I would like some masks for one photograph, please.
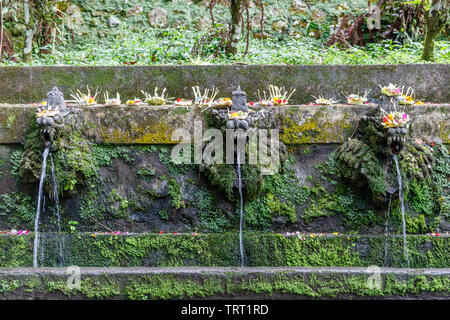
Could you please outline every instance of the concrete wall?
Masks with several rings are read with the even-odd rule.
[[[58,66],[30,67],[0,67],[0,102],[17,103],[25,103],[41,101],[53,85],[59,86],[69,100],[69,90],[85,89],[87,84],[94,89],[99,86],[112,92],[119,91],[122,97],[129,99],[141,95],[140,90],[152,91],[154,87],[166,87],[170,96],[177,97],[192,97],[192,86],[198,85],[204,88],[219,87],[222,95],[229,95],[239,84],[251,99],[255,99],[255,91],[264,89],[270,84],[297,89],[296,93],[292,96],[292,103],[310,103],[312,96],[325,95],[343,99],[342,92],[349,93],[363,92],[370,89],[378,97],[379,85],[387,85],[391,82],[406,87],[412,87],[416,93],[416,97],[432,102],[450,102],[450,65],[413,64],[409,65],[325,66],[232,65],[228,66],[116,66],[80,67]]]
[[[172,144],[177,142],[171,140],[172,132],[178,128],[183,128],[193,133],[194,120],[201,121],[206,131],[205,114],[194,107],[185,108],[175,107],[155,107],[145,106],[131,107],[123,105],[118,107],[83,107],[85,129],[88,137],[93,139],[98,143],[129,144]],[[293,106],[268,108],[275,114],[281,130],[280,135],[285,144],[336,143],[342,143],[350,136],[361,117],[375,110],[375,105],[352,106],[348,105],[318,106],[299,105]],[[436,142],[450,143],[450,104],[442,105],[412,106],[406,109],[413,123],[413,136]],[[34,107],[22,105],[0,105],[0,144],[7,144],[22,143],[26,135],[29,125],[33,119]]]
[[[69,275],[64,268],[44,268],[34,269],[28,268],[0,269],[0,283],[7,283],[0,295],[0,299],[139,299],[243,299],[337,299],[384,299],[388,298],[415,299],[448,299],[448,289],[445,284],[449,281],[450,269],[424,269],[420,270],[381,268],[377,274],[380,286],[367,287],[367,282],[373,279],[374,272],[370,272],[365,268],[335,268],[161,268],[81,268],[81,288],[67,287]],[[182,310],[173,308],[164,315],[179,315]]]

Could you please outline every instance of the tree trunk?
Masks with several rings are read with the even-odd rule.
[[[25,37],[23,53],[23,61],[27,63],[31,62],[31,53],[32,49],[33,33],[34,33],[31,26],[30,11],[29,4],[29,0],[24,0],[24,15],[25,19],[24,20],[26,27],[25,33]]]
[[[447,20],[448,16],[448,10],[447,1],[437,0],[433,0],[431,10],[426,14],[427,30],[422,55],[422,59],[428,61],[434,61],[434,41],[435,39],[443,28]]]
[[[2,50],[3,46],[3,0],[0,0],[0,60],[2,60],[2,56],[3,52]]]
[[[237,51],[240,38],[241,34],[240,33],[241,11],[241,0],[231,0],[231,4],[230,8],[231,14],[231,39],[228,51],[228,53],[233,54],[237,54]]]

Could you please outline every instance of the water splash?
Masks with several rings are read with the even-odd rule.
[[[64,238],[61,233],[61,216],[60,212],[59,203],[58,186],[55,171],[53,157],[51,153],[50,152],[51,168],[52,179],[53,187],[53,197],[55,205],[55,207],[57,215],[57,221],[58,231],[61,237],[59,243],[58,242],[59,252],[59,258],[58,265],[63,267],[64,263],[64,250],[65,246],[64,242]]]
[[[409,255],[407,246],[406,231],[405,212],[403,195],[402,186],[402,181],[400,169],[397,157],[394,153],[393,157],[396,167],[398,179],[399,196],[401,207],[400,205],[401,210],[402,220],[403,235],[403,239],[404,255],[407,262],[407,265],[409,268],[410,264]]]
[[[242,185],[241,170],[241,166],[239,152],[237,152],[237,162],[238,180],[238,184],[240,199],[240,225],[239,236],[240,248],[241,266],[244,267],[244,257],[243,236],[243,202]]]
[[[41,176],[40,178],[39,189],[37,207],[36,215],[35,219],[34,236],[33,261],[33,267],[36,268],[38,267],[38,260],[39,234],[38,228],[39,226],[39,222],[41,207],[41,203],[43,196],[43,189],[44,181],[46,173],[47,159],[51,146],[49,143],[45,148],[43,154],[43,158]]]
[[[385,229],[385,246],[384,263],[384,267],[387,267],[388,249],[388,232],[389,222],[389,218],[391,207],[392,194],[389,194],[388,209],[386,214]]]

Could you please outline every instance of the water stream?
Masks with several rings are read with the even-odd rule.
[[[241,166],[239,154],[239,150],[237,153],[237,162],[238,180],[238,184],[240,199],[240,223],[239,238],[240,248],[241,266],[244,267],[244,258],[243,237],[243,200],[242,187],[241,170]]]
[[[64,249],[65,245],[64,242],[64,238],[61,232],[61,216],[60,212],[59,203],[58,186],[55,171],[53,157],[51,153],[50,152],[51,168],[52,179],[53,187],[53,197],[55,205],[55,207],[57,215],[57,221],[58,231],[61,237],[59,243],[58,242],[59,252],[59,258],[58,265],[60,266],[64,265]]]
[[[40,178],[39,189],[37,207],[36,215],[35,219],[34,236],[33,261],[33,267],[36,268],[38,267],[38,258],[39,236],[39,222],[41,207],[41,203],[43,200],[43,187],[46,173],[47,159],[51,146],[50,144],[45,147],[43,154],[43,158],[41,176]]]
[[[399,194],[400,204],[401,213],[402,217],[403,239],[404,255],[407,262],[407,266],[410,267],[410,263],[407,245],[406,232],[405,211],[403,195],[402,186],[402,181],[400,169],[397,157],[394,153],[393,158],[396,166],[398,181]]]
[[[385,229],[385,248],[384,263],[384,267],[387,267],[388,249],[388,232],[389,222],[389,218],[391,207],[392,194],[389,194],[388,209],[386,214]]]

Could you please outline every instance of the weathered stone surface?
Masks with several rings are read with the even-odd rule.
[[[110,28],[112,28],[118,26],[122,23],[120,19],[115,16],[111,16],[107,19],[107,23]]]
[[[311,95],[342,96],[342,92],[362,92],[369,90],[376,95],[380,90],[379,85],[386,85],[391,82],[402,86],[414,88],[416,96],[426,101],[443,103],[450,102],[449,78],[450,64],[414,64],[412,65],[318,66],[234,65],[224,66],[129,66],[59,67],[55,66],[35,67],[17,67],[9,66],[0,68],[0,79],[9,79],[0,83],[0,101],[4,103],[27,103],[40,101],[55,84],[65,93],[79,89],[84,91],[87,84],[92,88],[100,87],[111,92],[118,91],[124,99],[142,95],[140,90],[147,90],[156,86],[162,88],[166,87],[170,95],[176,97],[191,97],[192,87],[198,85],[220,88],[221,94],[228,95],[239,85],[247,93],[249,101],[256,99],[256,91],[266,89],[269,83],[297,90],[291,98],[293,104],[309,103],[312,99]]]
[[[291,5],[290,10],[289,8],[290,13],[298,15],[306,15],[308,11],[308,9],[307,5],[304,1],[300,0],[293,0]]]
[[[314,268],[287,267],[281,268],[243,268],[233,267],[207,268],[203,267],[158,268],[81,268],[81,285],[79,289],[67,287],[68,276],[67,268],[0,268],[0,280],[15,284],[0,294],[0,299],[99,299],[167,299],[182,298],[209,299],[229,297],[235,299],[282,299],[305,298],[328,299],[332,298],[385,299],[391,297],[407,299],[448,299],[448,291],[444,284],[450,277],[450,269],[404,269],[382,268],[376,270],[380,281],[380,287],[368,288],[367,283],[372,280],[375,272],[364,268],[344,268],[340,267]],[[180,314],[178,309],[166,311],[167,316]],[[264,291],[257,285],[261,282],[264,286]],[[420,282],[420,288],[411,284]]]
[[[160,198],[165,197],[168,195],[168,184],[167,180],[154,179],[150,185],[149,191],[153,196],[158,197]]]
[[[166,27],[167,25],[167,11],[163,8],[156,8],[149,12],[148,16],[148,20],[149,24],[153,27]]]
[[[17,143],[23,143],[27,132],[29,127],[34,120],[35,108],[33,107],[18,106],[14,107],[5,107],[4,105],[0,105],[0,143],[4,144]]]
[[[279,20],[279,21],[273,23],[272,25],[272,29],[277,32],[281,32],[285,30],[287,27],[287,22],[283,20]]]
[[[126,16],[128,17],[132,17],[141,14],[143,11],[143,7],[138,5],[134,5],[128,12],[127,10]]]
[[[172,144],[180,142],[171,140],[172,135],[177,128],[185,128],[193,137],[194,121],[201,121],[204,131],[208,128],[203,114],[194,107],[187,108],[168,106],[159,107],[149,106],[138,106],[134,107],[122,105],[118,107],[107,107],[101,106],[83,107],[85,131],[86,135],[99,143],[128,144]],[[343,143],[349,136],[361,117],[375,109],[376,105],[362,105],[358,106],[344,105],[322,106],[299,105],[267,108],[274,112],[281,130],[280,136],[285,144],[336,143]],[[407,109],[413,124],[412,131],[413,137],[436,142],[450,143],[450,104],[438,105],[412,106]],[[22,143],[34,113],[34,107],[15,105],[2,105],[0,109],[0,143]]]

